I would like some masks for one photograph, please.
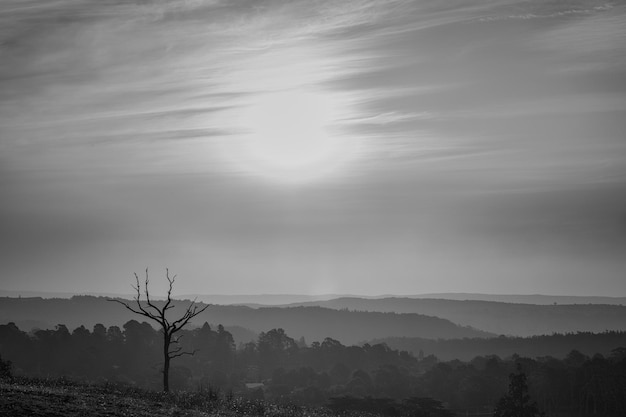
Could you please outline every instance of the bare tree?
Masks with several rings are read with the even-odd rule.
[[[134,299],[136,305],[132,305],[124,301],[117,299],[109,299],[109,301],[117,302],[132,312],[146,317],[158,323],[161,327],[161,331],[163,335],[163,391],[169,391],[169,373],[170,361],[175,358],[185,355],[194,355],[196,351],[190,352],[184,351],[179,344],[180,339],[183,335],[174,335],[188,324],[190,320],[207,309],[209,304],[199,308],[196,304],[195,300],[190,303],[181,317],[175,320],[167,319],[167,311],[173,307],[171,294],[176,275],[170,278],[168,269],[166,269],[166,277],[169,284],[166,301],[162,307],[155,305],[149,294],[149,288],[148,268],[145,272],[144,291],[145,300],[141,301],[142,289],[138,275],[134,273],[136,280],[136,286],[133,286],[136,292]]]

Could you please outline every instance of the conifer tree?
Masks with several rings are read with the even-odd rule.
[[[513,373],[509,375],[510,381],[508,391],[498,402],[494,410],[493,417],[543,417],[546,415],[538,410],[537,402],[532,402],[529,394],[526,374],[522,370],[521,366],[518,362],[517,367],[517,373]]]

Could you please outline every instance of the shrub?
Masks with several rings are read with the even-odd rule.
[[[2,359],[1,355],[0,358],[0,379],[12,380],[13,379],[12,370],[12,365],[11,361],[6,360],[6,361]]]

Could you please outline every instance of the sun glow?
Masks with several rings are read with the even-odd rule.
[[[244,107],[238,118],[238,126],[244,132],[235,149],[230,151],[244,169],[256,175],[284,182],[301,182],[321,178],[335,171],[354,155],[354,143],[349,138],[336,135],[338,121],[345,111],[338,100],[328,93],[294,90],[257,94],[253,101]]]

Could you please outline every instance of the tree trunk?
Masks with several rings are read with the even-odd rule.
[[[164,341],[163,352],[164,356],[163,369],[163,391],[168,393],[169,389],[169,369],[170,363],[169,348],[171,336],[166,333],[164,335]]]

